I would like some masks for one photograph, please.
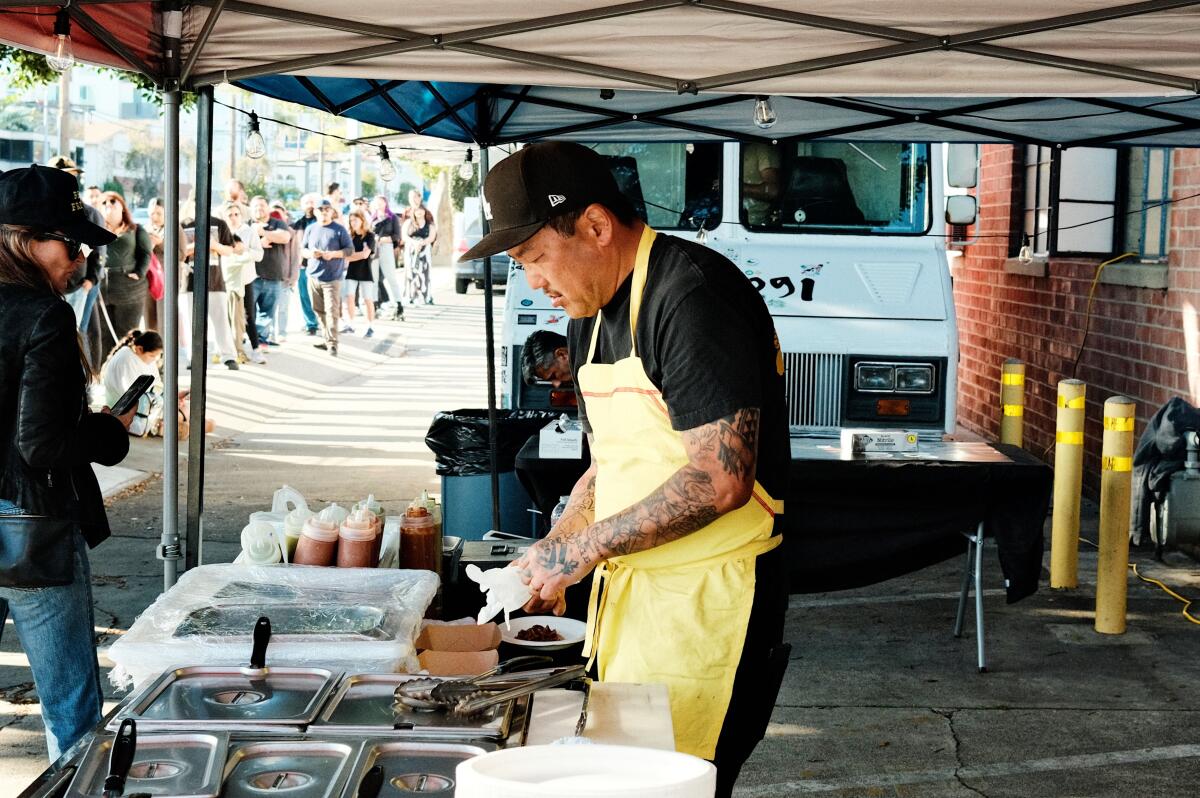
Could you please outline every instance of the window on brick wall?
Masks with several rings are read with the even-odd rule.
[[[1105,148],[1074,148],[1063,151],[1027,144],[1024,150],[1021,229],[1015,247],[1026,235],[1036,255],[1105,255],[1132,250],[1151,260],[1165,258],[1168,226],[1168,206],[1157,205],[1169,196],[1169,148],[1135,148],[1124,152]]]
[[[1128,189],[1124,206],[1124,244],[1121,251],[1137,252],[1143,260],[1166,260],[1170,206],[1160,204],[1169,199],[1171,149],[1159,147],[1132,148],[1128,153]]]

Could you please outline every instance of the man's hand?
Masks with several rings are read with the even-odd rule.
[[[519,570],[534,594],[525,609],[532,612],[552,609],[556,615],[561,615],[565,608],[565,590],[583,579],[592,569],[595,563],[585,559],[571,541],[557,538],[545,538],[537,542],[512,564]]]
[[[140,280],[141,278],[139,274],[132,272],[127,273],[127,277],[132,280]]]

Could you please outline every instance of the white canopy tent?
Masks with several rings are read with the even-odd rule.
[[[71,4],[10,0],[2,5],[38,8],[52,16],[4,15],[0,41],[45,51],[55,10],[67,4],[81,59],[135,70],[155,78],[166,98],[168,232],[177,206],[179,91],[200,92],[197,197],[209,198],[211,186],[212,85],[225,81],[395,130],[485,145],[553,136],[595,140],[848,138],[932,141],[1030,141],[1062,147],[1086,144],[1200,146],[1200,0],[1161,0],[1115,5],[1097,0],[1062,0],[1051,9],[1030,0],[952,1],[924,5],[896,0],[756,0],[643,0],[616,4],[599,0],[544,0],[530,5],[464,0],[418,6],[341,5],[315,0],[75,0]],[[199,398],[191,443],[186,551],[176,529],[177,442],[172,431],[165,440],[163,557],[169,586],[179,558],[197,561],[203,494],[203,345],[193,353],[193,396]],[[166,263],[167,398],[174,401],[176,268]],[[771,95],[780,122],[766,134],[753,125],[751,112],[757,95]],[[207,253],[198,252],[194,341],[204,342],[203,275]],[[207,227],[210,208],[201,201],[196,224]],[[495,385],[489,356],[489,391]]]

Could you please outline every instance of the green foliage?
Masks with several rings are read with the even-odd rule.
[[[41,129],[41,114],[36,103],[26,102],[14,97],[2,97],[0,101],[0,130],[19,132],[32,132]]]
[[[267,183],[271,173],[270,164],[268,158],[252,159],[243,157],[238,159],[236,168],[235,175],[243,184],[247,198],[257,195],[269,196]]]
[[[124,167],[136,174],[131,187],[131,203],[138,206],[147,204],[150,198],[161,195],[164,175],[165,153],[163,140],[144,131],[130,134],[131,147],[125,158]]]
[[[0,44],[0,70],[8,75],[14,88],[25,90],[56,82],[61,75],[49,66],[44,55],[12,46]],[[147,101],[161,105],[162,99],[158,88],[151,77],[139,73],[107,67],[96,67],[98,72],[113,75],[120,79],[133,84]],[[185,91],[181,98],[181,108],[187,109],[195,105],[196,95]]]
[[[362,196],[366,197],[369,199],[373,198],[378,193],[378,188],[379,182],[375,174],[363,174],[361,180]]]
[[[413,184],[407,181],[403,181],[398,185],[394,196],[394,200],[391,204],[395,206],[407,206],[409,192],[413,190],[419,190],[420,187]]]
[[[457,168],[452,168],[451,173],[451,179],[450,190],[454,211],[462,211],[464,198],[470,196],[477,196],[479,192],[478,168],[474,169],[471,179],[465,180],[459,176]]]

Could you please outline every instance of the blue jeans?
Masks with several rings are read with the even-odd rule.
[[[320,325],[319,320],[312,306],[308,285],[307,271],[306,267],[301,267],[299,274],[299,278],[298,287],[302,311],[305,320],[306,328],[310,331],[314,331],[318,329]]]
[[[276,329],[276,316],[278,304],[281,298],[285,296],[285,285],[283,281],[277,280],[268,280],[260,277],[255,279],[254,284],[256,313],[254,322],[257,328],[259,342],[276,341],[280,331]]]
[[[86,544],[77,533],[74,578],[72,585],[42,588],[0,588],[0,635],[3,631],[5,617],[10,614],[30,664],[42,708],[49,757],[52,762],[98,724],[101,718],[102,698],[99,669],[94,646],[94,617],[91,588],[91,576]],[[8,501],[0,499],[0,515],[21,514],[21,509]]]
[[[95,285],[87,294],[80,319],[80,331],[86,333],[95,304],[99,295],[99,286]]]

